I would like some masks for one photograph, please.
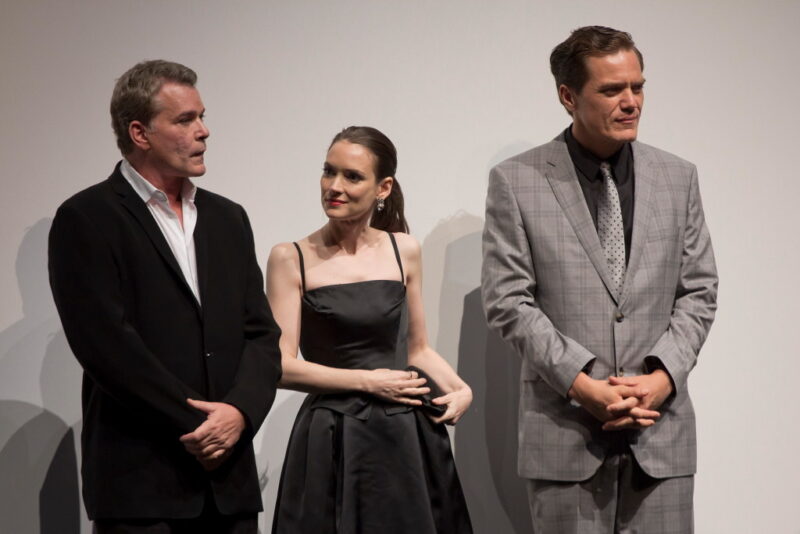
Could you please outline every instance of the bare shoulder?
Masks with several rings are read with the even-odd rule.
[[[282,262],[297,257],[297,252],[293,242],[283,242],[275,245],[271,249],[269,257],[271,261],[274,260]]]
[[[405,263],[411,263],[418,264],[421,260],[421,247],[418,241],[414,237],[409,234],[400,232],[393,233],[396,240],[401,256]]]
[[[271,271],[273,269],[286,270],[295,270],[299,269],[299,260],[298,253],[293,242],[283,242],[273,246],[270,252],[268,260],[268,267]]]

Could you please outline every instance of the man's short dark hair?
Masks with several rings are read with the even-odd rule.
[[[576,92],[580,92],[588,79],[588,74],[586,66],[586,58],[615,54],[621,50],[633,50],[637,56],[642,70],[644,69],[643,58],[629,33],[602,26],[586,26],[574,30],[568,38],[554,48],[550,56],[550,67],[558,89],[562,84]]]
[[[113,130],[116,136],[117,144],[123,155],[129,154],[134,146],[128,131],[130,123],[136,120],[148,125],[155,114],[158,112],[154,98],[166,81],[194,87],[197,80],[197,74],[191,69],[178,63],[162,60],[150,60],[138,63],[126,72],[117,80],[112,95],[110,109]]]

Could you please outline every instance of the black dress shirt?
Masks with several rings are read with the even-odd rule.
[[[597,208],[598,202],[603,192],[603,179],[600,169],[600,163],[606,161],[610,164],[619,195],[624,229],[626,254],[626,265],[630,255],[634,208],[634,170],[632,149],[630,143],[626,143],[620,150],[606,160],[601,159],[577,142],[571,132],[571,126],[564,131],[568,150],[576,171],[587,205],[595,226],[597,228]]]

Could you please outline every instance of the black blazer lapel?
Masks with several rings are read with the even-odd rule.
[[[114,172],[109,179],[114,190],[118,195],[123,206],[128,210],[141,226],[153,245],[174,275],[176,280],[185,290],[191,299],[199,309],[199,304],[187,282],[168,244],[156,222],[143,201],[126,180],[120,171],[120,164],[118,164]]]
[[[606,259],[594,224],[576,174],[574,167],[562,136],[552,143],[553,149],[547,160],[552,169],[545,174],[561,207],[589,258],[615,302],[619,303],[619,296],[613,288],[613,284],[606,263]]]
[[[208,265],[208,243],[209,221],[209,206],[204,204],[204,192],[198,188],[195,198],[195,204],[197,207],[197,222],[193,235],[195,247],[199,293],[201,302],[208,302],[207,293]]]

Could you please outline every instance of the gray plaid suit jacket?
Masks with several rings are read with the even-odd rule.
[[[482,294],[488,322],[522,358],[519,416],[519,475],[528,478],[579,482],[592,476],[604,459],[611,437],[596,419],[566,395],[574,379],[593,360],[588,374],[595,379],[648,372],[647,356],[657,357],[674,382],[675,392],[660,409],[663,417],[651,428],[624,432],[638,463],[651,477],[662,478],[693,474],[696,469],[695,417],[686,382],[712,323],[716,309],[717,275],[709,234],[704,219],[695,166],[675,156],[639,142],[634,142],[635,201],[631,252],[622,290],[615,295],[596,231],[562,134],[551,142],[508,159],[491,169],[483,243]]]

